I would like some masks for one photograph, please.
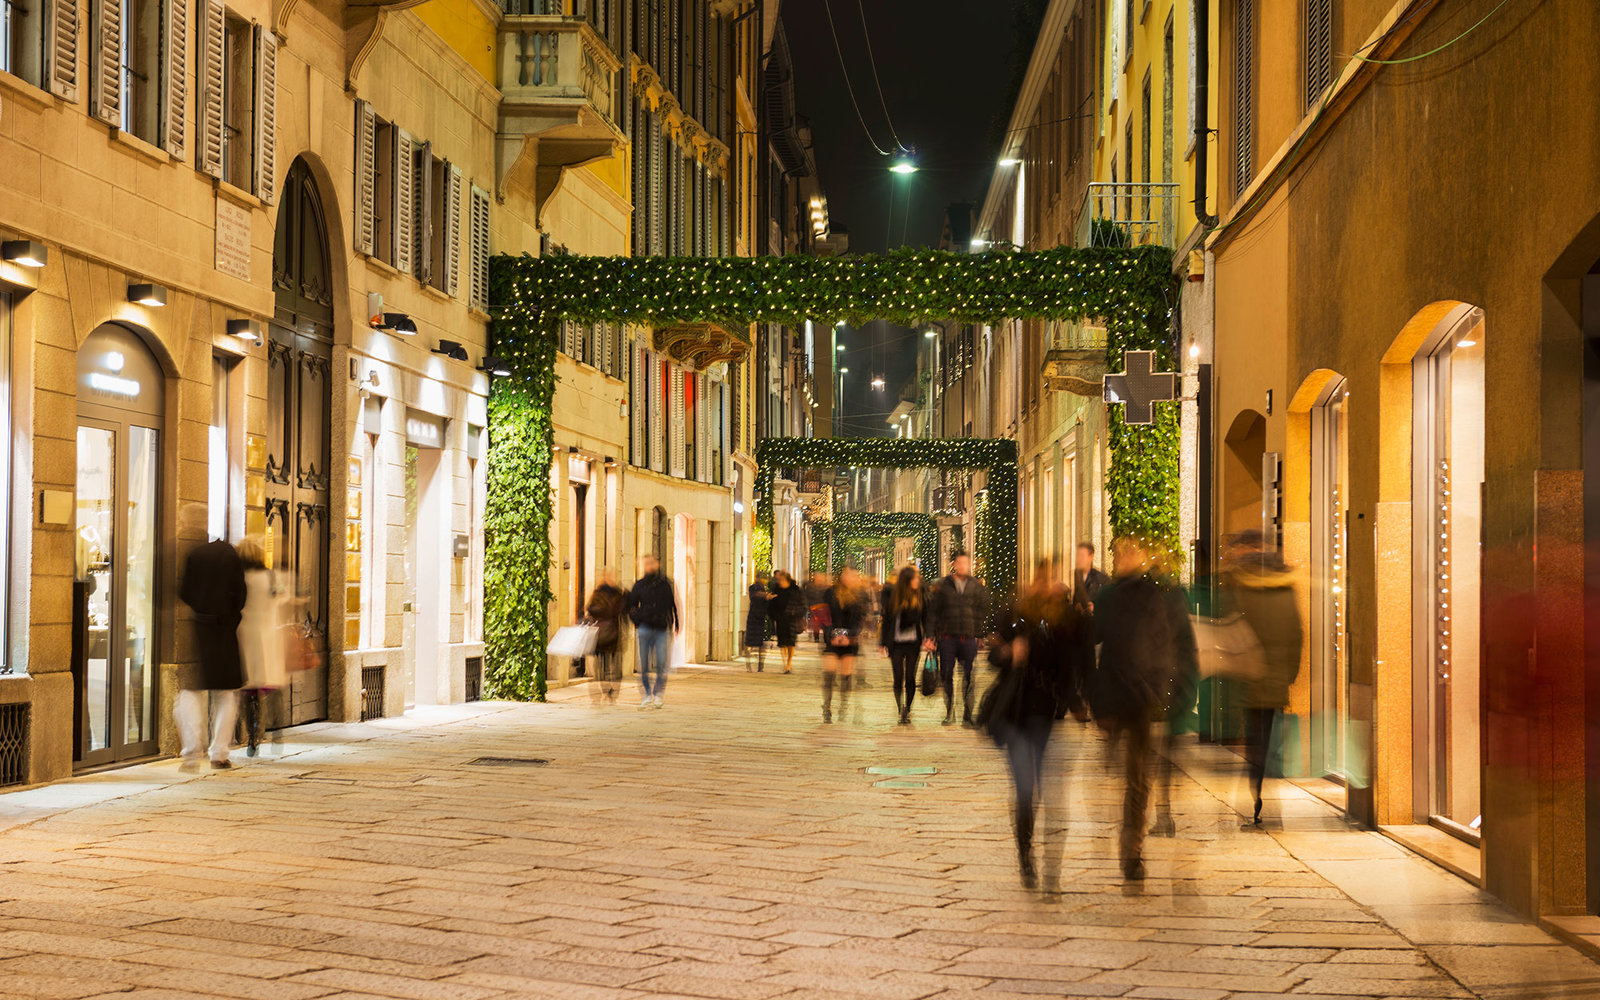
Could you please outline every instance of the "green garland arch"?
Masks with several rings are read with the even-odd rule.
[[[908,537],[914,538],[916,560],[929,573],[937,573],[939,569],[939,536],[936,522],[930,514],[911,512],[872,512],[844,511],[835,513],[832,519],[812,521],[811,550],[811,567],[815,569],[828,563],[827,550],[831,538],[836,559],[827,568],[834,573],[842,566],[846,550],[854,544],[872,540],[882,540],[892,544],[894,539]]]
[[[512,367],[512,375],[494,379],[489,402],[488,499],[485,514],[485,641],[487,694],[502,698],[543,698],[550,579],[552,405],[557,332],[561,320],[653,326],[715,322],[744,340],[749,324],[884,320],[911,326],[939,320],[995,325],[1007,320],[1097,320],[1107,327],[1107,364],[1119,372],[1125,349],[1155,349],[1164,367],[1172,364],[1170,249],[1146,246],[963,253],[909,247],[884,255],[689,258],[677,257],[497,256],[490,262],[491,348]],[[1106,480],[1113,531],[1139,534],[1178,546],[1177,412],[1162,406],[1153,425],[1130,428],[1115,407],[1110,417],[1112,459]],[[971,464],[956,458],[933,467],[989,469],[990,487],[984,504],[1001,523],[987,525],[977,547],[993,584],[1014,582],[1017,495],[1015,442],[906,441],[909,445],[1010,446],[1009,459]],[[767,507],[752,535],[759,566],[770,560],[771,509]],[[763,503],[770,494],[771,460],[759,456]],[[862,460],[845,464],[907,467],[907,462]]]

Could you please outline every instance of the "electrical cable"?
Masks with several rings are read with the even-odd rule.
[[[887,125],[898,150],[909,155],[912,151],[900,141],[893,125],[876,67],[872,45],[865,15],[864,4],[865,0],[858,0],[858,5],[869,65],[871,69],[873,81],[878,94]]]
[[[1501,10],[1509,0],[1503,0],[1475,23],[1452,39],[1428,51],[1412,56],[1394,59],[1375,59],[1362,56],[1358,53],[1352,54],[1351,58],[1363,62],[1381,65],[1401,65],[1418,61],[1436,54],[1458,43],[1471,34]]]
[[[883,148],[877,143],[866,123],[855,95],[832,16],[830,0],[824,0],[824,5],[834,45],[849,96],[859,121],[870,144],[880,155],[887,156],[891,155],[889,150]]]

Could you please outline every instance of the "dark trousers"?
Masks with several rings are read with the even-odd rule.
[[[1246,759],[1248,764],[1250,784],[1254,803],[1255,817],[1259,821],[1262,808],[1262,790],[1273,725],[1279,712],[1277,708],[1245,708],[1244,715],[1246,746]]]
[[[938,640],[941,685],[943,689],[948,716],[953,713],[955,670],[958,659],[962,668],[964,718],[971,719],[974,709],[974,689],[973,668],[978,646],[976,638],[966,637],[944,636]]]
[[[897,706],[904,712],[909,712],[918,687],[921,648],[918,642],[894,642],[888,647],[893,675],[894,687]]]
[[[1125,791],[1122,827],[1119,840],[1119,856],[1124,866],[1141,858],[1146,831],[1145,826],[1151,789],[1152,754],[1154,747],[1152,725],[1146,721],[1118,723],[1113,739],[1120,739],[1124,747]]]
[[[1049,717],[1028,717],[1018,720],[1013,726],[1006,744],[1006,751],[1015,790],[1015,831],[1019,850],[1025,853],[1029,850],[1035,822],[1036,807],[1044,797],[1044,765],[1046,748],[1052,731],[1054,720]]]

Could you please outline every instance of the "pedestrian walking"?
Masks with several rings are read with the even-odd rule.
[[[641,575],[627,594],[626,607],[629,618],[635,624],[638,650],[638,670],[643,691],[640,707],[662,707],[665,683],[670,665],[672,639],[682,626],[673,582],[661,572],[660,563],[656,555],[648,554],[641,559]]]
[[[782,659],[784,674],[792,673],[794,651],[804,612],[802,590],[786,570],[778,570],[774,576],[772,592],[767,608]]]
[[[764,671],[764,656],[771,595],[765,574],[761,572],[747,590],[748,605],[743,642],[748,673],[751,669],[748,659],[750,649],[756,650],[757,671]]]
[[[1066,824],[1064,811],[1063,771],[1048,751],[1057,720],[1070,712],[1079,722],[1087,719],[1081,693],[1081,680],[1086,668],[1080,634],[1081,619],[1047,559],[1038,563],[1028,588],[1008,609],[997,616],[997,637],[989,658],[1000,674],[986,695],[978,720],[991,739],[1005,751],[1014,786],[1014,832],[1022,884],[1032,890],[1039,882],[1032,849],[1037,828],[1044,826],[1045,889],[1057,891]]]
[[[815,571],[806,587],[806,604],[808,611],[808,627],[812,640],[821,644],[829,624],[828,619],[827,596],[832,586],[827,575],[820,571]]]
[[[1113,551],[1115,577],[1097,595],[1094,617],[1095,632],[1100,644],[1099,661],[1090,690],[1090,705],[1097,723],[1123,746],[1126,782],[1119,854],[1124,877],[1131,881],[1145,878],[1142,850],[1151,784],[1154,725],[1165,720],[1174,706],[1188,704],[1186,675],[1191,677],[1196,656],[1194,636],[1186,605],[1163,576],[1142,541],[1127,537],[1116,540]]]
[[[865,596],[859,586],[858,573],[852,568],[846,567],[840,571],[836,584],[828,592],[826,602],[830,623],[822,658],[823,680],[823,722],[831,724],[833,693],[836,683],[839,689],[841,718],[847,718],[859,634],[865,621],[866,609]]]
[[[246,599],[236,632],[243,674],[242,709],[246,732],[247,756],[256,757],[263,739],[267,707],[276,693],[288,684],[287,648],[284,641],[283,600],[274,572],[266,566],[264,549],[253,539],[247,538],[239,543],[237,550],[244,572]]]
[[[194,547],[186,558],[178,596],[192,611],[198,662],[185,672],[174,710],[181,737],[184,771],[197,770],[201,756],[208,753],[213,769],[231,768],[229,757],[237,714],[237,694],[244,681],[238,631],[247,598],[244,566],[235,547],[220,538]],[[206,523],[206,506],[194,503],[185,507],[185,532],[203,533]],[[205,746],[208,701],[213,718],[210,744]]]
[[[622,671],[621,664],[621,637],[627,602],[626,595],[618,584],[614,570],[605,566],[600,573],[600,580],[590,595],[585,606],[585,615],[596,627],[594,656],[596,665],[595,678],[599,684],[601,697],[609,703],[615,703],[619,695]]]
[[[1230,546],[1224,560],[1222,603],[1225,613],[1240,613],[1260,643],[1264,672],[1244,685],[1244,708],[1247,763],[1254,808],[1253,825],[1262,823],[1262,791],[1274,726],[1289,701],[1289,690],[1299,673],[1303,633],[1294,586],[1294,575],[1275,547],[1269,548],[1259,530],[1240,534]]]
[[[1095,565],[1095,546],[1088,542],[1081,542],[1076,546],[1072,593],[1072,602],[1081,614],[1092,614],[1098,594],[1111,579]]]
[[[951,572],[934,586],[928,598],[928,616],[925,628],[924,649],[938,652],[940,664],[940,678],[946,705],[945,725],[954,723],[954,688],[957,663],[961,668],[963,691],[963,720],[966,725],[973,725],[974,699],[973,665],[977,654],[979,638],[989,633],[990,597],[984,585],[972,577],[970,556],[958,550],[952,557]]]
[[[918,669],[925,637],[924,626],[926,608],[920,575],[915,566],[902,567],[895,581],[884,587],[880,600],[882,610],[880,630],[880,649],[890,660],[899,721],[900,725],[908,725],[918,682]]]

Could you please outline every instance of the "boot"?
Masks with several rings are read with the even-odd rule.
[[[1015,823],[1015,832],[1019,858],[1021,881],[1024,888],[1031,890],[1037,886],[1037,874],[1033,860],[1031,840],[1033,829],[1033,816],[1018,813]]]
[[[830,671],[823,671],[823,709],[822,714],[824,723],[831,723],[832,719],[831,708],[833,697],[833,691],[835,683],[835,674]]]
[[[258,756],[262,727],[262,696],[260,692],[251,691],[243,695],[243,712],[246,732],[247,756],[252,758]]]
[[[852,676],[846,675],[839,678],[840,704],[840,716],[848,722],[849,697],[855,680]]]

